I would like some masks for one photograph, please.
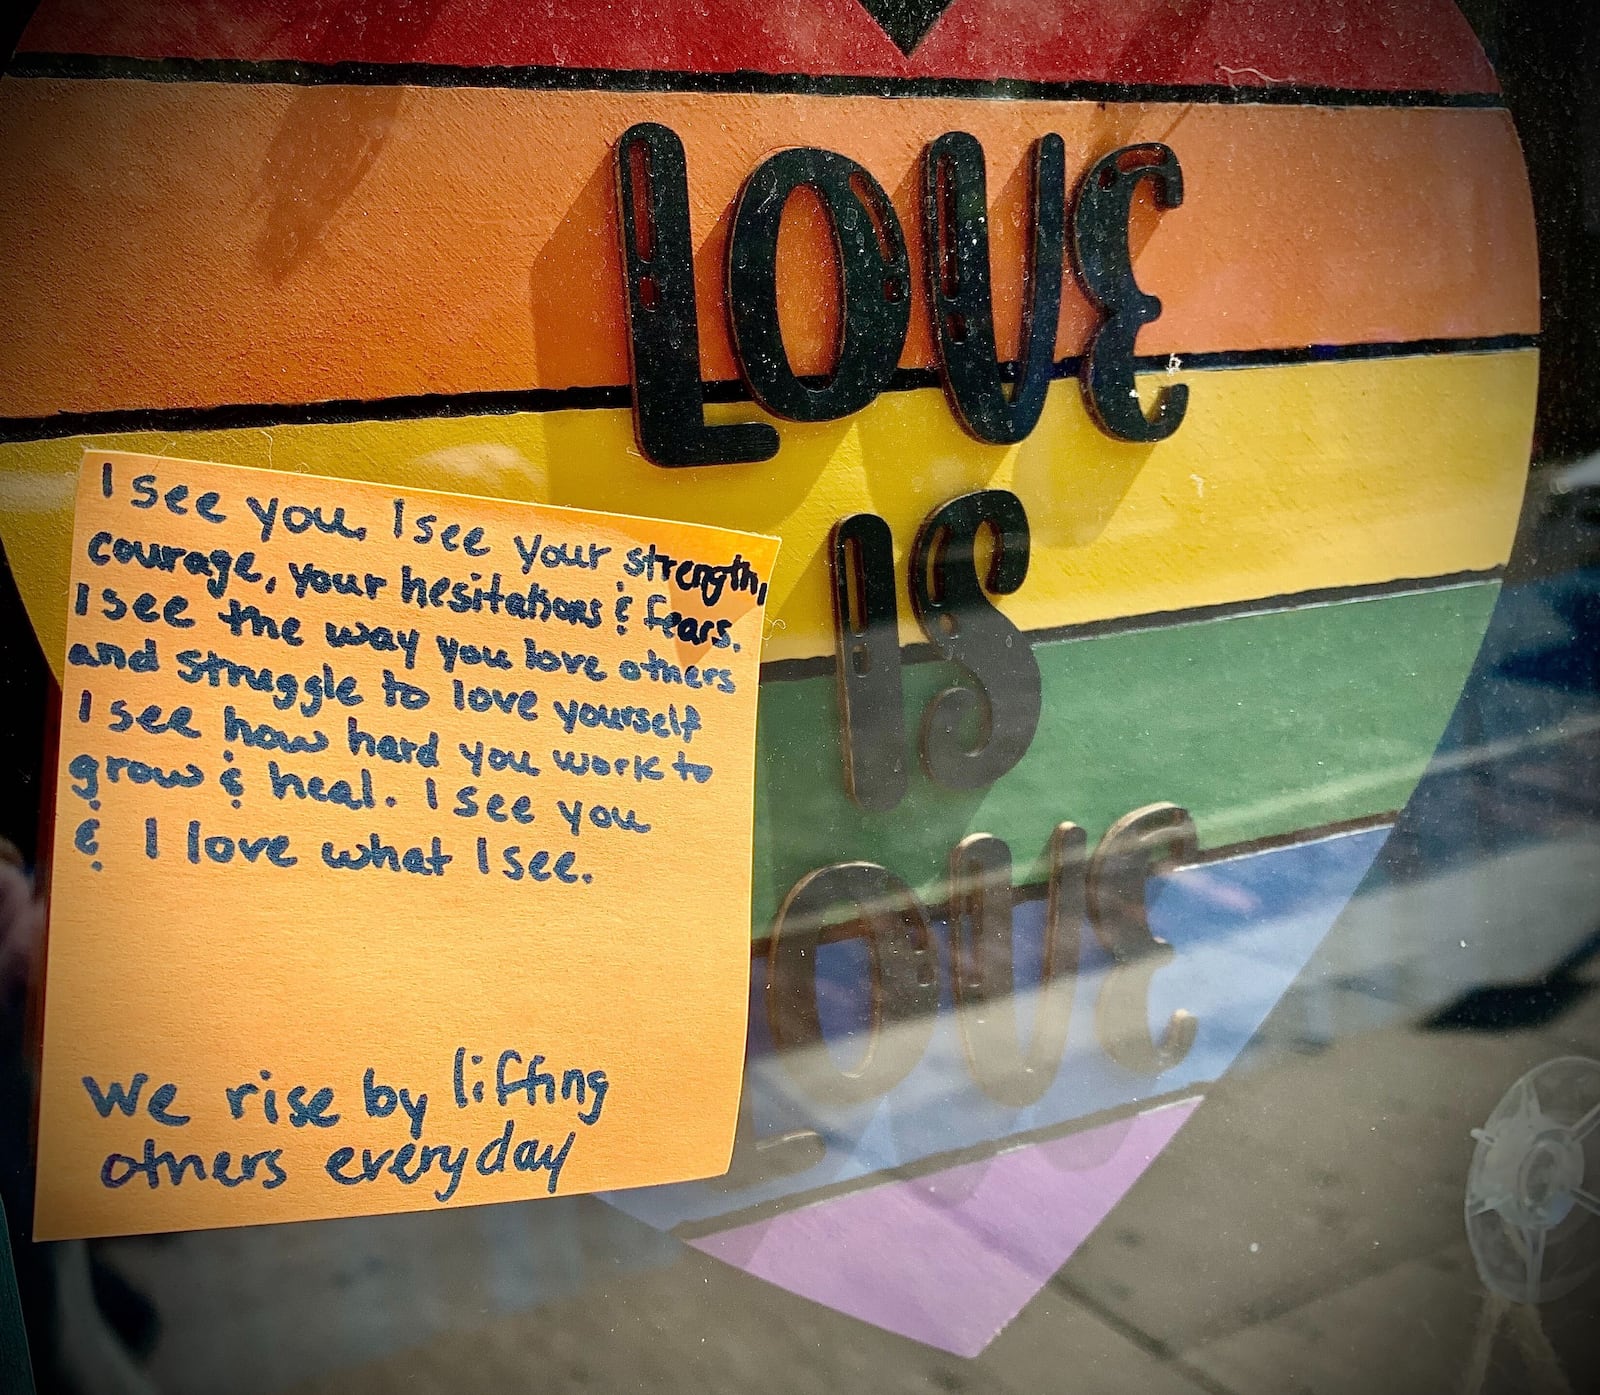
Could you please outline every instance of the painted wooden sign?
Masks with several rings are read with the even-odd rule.
[[[154,10],[45,2],[0,93],[5,178],[0,531],[47,656],[61,664],[72,475],[85,444],[660,517],[778,535],[759,714],[746,1135],[723,1185],[621,1196],[618,1203],[778,1282],[950,1349],[977,1351],[1071,1250],[1070,1237],[957,1313],[905,1294],[906,1266],[840,1284],[800,1273],[828,1207],[812,1205],[756,1236],[750,1210],[867,1186],[882,1168],[950,1170],[1012,1143],[1181,1098],[1224,1071],[1333,922],[1425,766],[1473,661],[1509,553],[1526,473],[1535,389],[1538,288],[1532,217],[1517,138],[1471,30],[1447,0],[1294,4],[807,0],[778,14],[743,4],[417,3],[377,17],[337,5],[191,0]],[[1141,1168],[1107,1143],[1101,1205]]]

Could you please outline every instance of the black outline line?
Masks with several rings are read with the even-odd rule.
[[[1218,1083],[1210,1079],[1068,1120],[925,1156],[903,1164],[763,1201],[715,1217],[683,1222],[666,1233],[685,1241],[701,1238],[785,1214],[875,1186],[917,1178],[973,1162],[982,1161],[1028,1146],[1064,1137],[1106,1124],[1177,1105],[1191,1099],[1202,1100]]]
[[[431,63],[315,62],[285,59],[171,58],[160,59],[26,51],[15,56],[5,75],[24,79],[123,80],[170,83],[205,82],[240,85],[365,86],[619,92],[1056,101],[1356,107],[1505,109],[1504,96],[1495,92],[1357,88],[1316,85],[1159,84],[1087,80],[1055,81],[1009,78],[924,77],[774,73],[744,69],[710,73],[641,68],[587,68],[540,65],[462,65]]]
[[[632,387],[625,385],[519,389],[409,395],[375,399],[333,399],[307,403],[257,403],[73,412],[31,417],[0,417],[0,444],[140,432],[178,433],[207,430],[244,430],[268,427],[390,422],[578,410],[629,409],[632,403]],[[1537,348],[1537,335],[1515,333],[1490,336],[1203,352],[1140,356],[1135,360],[1140,373],[1161,372],[1177,360],[1176,371],[1212,371],[1430,356],[1505,352]],[[887,391],[902,392],[941,388],[936,368],[897,368]],[[705,401],[725,404],[751,402],[749,390],[740,380],[717,380],[705,384]],[[1082,357],[1059,359],[1052,373],[1056,381],[1078,376]],[[1014,375],[1015,365],[1007,363],[1000,376],[1008,382]]]
[[[1400,579],[1323,588],[1172,610],[1130,615],[1022,631],[1033,645],[1168,628],[1244,616],[1296,610],[1315,606],[1431,592],[1503,580],[1504,566],[1486,569],[1462,571],[1429,577]],[[761,684],[802,681],[834,675],[837,656],[832,652],[820,655],[769,661],[760,666]],[[902,664],[912,665],[944,661],[939,651],[931,642],[901,645]]]
[[[1371,814],[1358,816],[1279,834],[1265,835],[1211,848],[1202,848],[1191,862],[1177,864],[1179,868],[1197,867],[1279,850],[1324,839],[1354,834],[1392,825],[1399,819],[1402,809],[1391,809]],[[1036,894],[1042,896],[1045,889],[1042,884]]]

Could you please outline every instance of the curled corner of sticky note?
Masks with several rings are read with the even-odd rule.
[[[4,544],[5,560],[37,640],[58,683],[64,670],[67,586],[71,549],[72,511],[72,475],[25,477],[14,471],[0,470],[0,541]],[[58,483],[60,499],[54,499]]]

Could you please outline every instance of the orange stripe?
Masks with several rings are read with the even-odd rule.
[[[989,161],[1000,343],[1016,343],[1026,149],[1044,131],[1063,134],[1072,171],[1120,143],[1163,138],[1180,154],[1187,201],[1173,212],[1135,211],[1138,277],[1167,307],[1139,347],[1157,353],[1535,332],[1538,276],[1530,203],[1515,134],[1504,111],[1023,103],[973,101],[254,86],[6,79],[1,85],[0,242],[9,252],[0,277],[0,415],[610,384],[628,380],[610,173],[610,144],[634,120],[669,123],[687,145],[707,377],[734,376],[718,291],[729,206],[742,180],[770,150],[803,142],[846,152],[870,169],[895,199],[915,253],[918,152],[937,133],[964,128],[982,140]],[[824,369],[832,341],[822,228],[797,199],[780,279],[796,368]],[[1058,353],[1079,351],[1092,316],[1074,289],[1066,296]],[[931,362],[926,311],[918,303],[903,363]]]

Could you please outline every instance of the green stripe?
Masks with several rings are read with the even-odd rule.
[[[767,684],[761,690],[757,770],[753,934],[766,935],[781,897],[805,873],[840,860],[880,862],[933,900],[950,847],[970,832],[990,832],[1011,844],[1019,881],[1041,879],[1043,847],[1055,822],[1074,819],[1095,839],[1120,815],[1153,801],[1173,801],[1192,811],[1205,847],[1274,835],[1404,806],[1438,742],[1476,655],[1499,589],[1489,582],[1044,644],[1034,648],[1043,676],[1043,718],[1030,750],[1015,769],[986,791],[957,794],[935,787],[916,766],[907,798],[890,814],[871,814],[855,806],[843,789],[836,690],[831,676]],[[955,668],[940,662],[906,669],[906,731],[914,742],[925,703],[957,678]]]

